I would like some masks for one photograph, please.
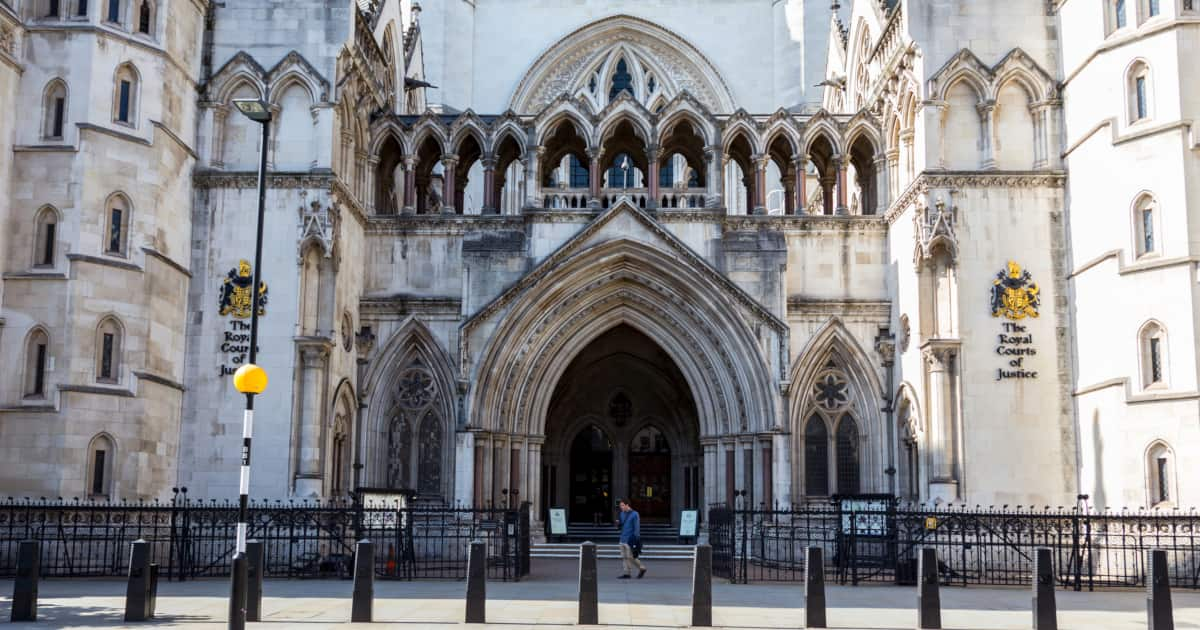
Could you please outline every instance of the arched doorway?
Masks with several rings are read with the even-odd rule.
[[[702,458],[695,402],[683,374],[661,347],[635,328],[621,324],[598,336],[573,359],[557,383],[550,405],[543,459],[541,513],[553,508],[566,508],[570,523],[610,523],[615,517],[615,500],[627,497],[645,522],[671,523],[677,521],[679,511],[686,508],[685,497],[700,496]]]

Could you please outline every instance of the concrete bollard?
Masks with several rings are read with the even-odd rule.
[[[827,628],[826,610],[825,585],[823,559],[823,548],[816,546],[809,546],[806,551],[805,580],[805,628]]]
[[[40,576],[40,541],[26,540],[20,543],[18,552],[17,565],[17,575],[14,585],[12,606],[10,618],[11,622],[28,621],[36,621],[38,600],[38,583]]]
[[[597,551],[596,545],[591,542],[584,542],[580,548],[578,611],[578,625],[598,625],[598,584]]]
[[[246,545],[247,565],[247,581],[246,622],[261,622],[263,583],[265,571],[264,547],[261,541],[255,540],[248,540]]]
[[[1034,574],[1032,600],[1033,630],[1057,630],[1057,620],[1055,586],[1055,575],[1050,548],[1036,548],[1034,562]]]
[[[1168,564],[1166,550],[1154,549],[1147,552],[1147,598],[1148,630],[1174,630],[1173,609],[1170,590]]]
[[[150,546],[147,541],[139,539],[131,544],[124,620],[128,622],[135,621],[147,621],[153,616],[150,609],[152,588],[150,570]]]
[[[486,623],[486,543],[477,540],[470,543],[470,548],[468,561],[465,622],[470,623]]]
[[[692,626],[701,627],[712,627],[712,547],[707,544],[696,545],[694,562],[692,600]]]
[[[373,621],[374,569],[375,564],[374,551],[374,545],[368,539],[357,542],[354,564],[354,582],[352,603],[351,622],[361,622],[368,623]]]
[[[925,547],[920,550],[918,570],[918,629],[941,629],[938,565],[936,549]]]

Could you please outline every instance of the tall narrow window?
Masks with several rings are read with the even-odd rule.
[[[50,223],[44,226],[44,231],[41,242],[41,249],[40,264],[51,267],[54,263],[54,255],[56,236],[56,223]]]
[[[150,2],[147,0],[143,0],[140,5],[138,17],[138,32],[144,34],[151,34],[151,23],[152,15]]]
[[[1155,472],[1157,484],[1157,502],[1161,503],[1170,500],[1168,466],[1168,458],[1164,455],[1155,458]]]
[[[105,495],[105,468],[107,451],[100,449],[93,451],[91,495]]]
[[[1157,253],[1156,229],[1158,205],[1155,197],[1149,193],[1142,193],[1136,200],[1133,207],[1133,216],[1134,244],[1137,256],[1140,257]]]
[[[1153,17],[1159,15],[1160,11],[1159,0],[1148,0],[1148,16]]]
[[[569,155],[569,184],[571,188],[585,188],[589,186],[589,169],[583,162],[574,155]]]
[[[133,65],[127,62],[118,67],[114,79],[113,108],[113,121],[137,127],[139,88],[140,83],[137,71]]]
[[[1147,117],[1146,80],[1144,76],[1139,76],[1135,78],[1136,106],[1136,116],[1135,120],[1140,120]]]
[[[1143,234],[1142,239],[1143,253],[1152,253],[1155,249],[1153,220],[1154,216],[1153,209],[1148,207],[1141,210],[1141,218]]]
[[[46,267],[53,266],[55,262],[57,212],[51,207],[47,206],[40,211],[37,217],[35,232],[36,236],[34,240],[34,266],[41,266]]]
[[[30,335],[26,348],[25,396],[35,398],[45,397],[46,373],[48,366],[48,337],[43,330],[37,329]]]
[[[618,97],[621,92],[627,92],[633,97],[632,82],[633,77],[628,69],[628,65],[625,59],[621,58],[618,62],[612,78],[609,94],[609,99],[612,100]]]
[[[1115,0],[1114,7],[1116,28],[1124,28],[1127,24],[1125,7],[1126,3],[1125,0]]]
[[[102,340],[101,360],[100,379],[111,379],[113,373],[112,368],[115,336],[111,333],[104,333]]]
[[[113,317],[103,319],[97,330],[96,345],[96,381],[106,383],[118,383],[120,374],[121,328],[119,323]]]
[[[76,11],[76,16],[86,16],[88,12],[88,0],[77,0]]]
[[[107,253],[120,253],[122,240],[123,209],[116,207],[110,209],[110,224]]]
[[[43,107],[43,121],[42,136],[48,140],[62,140],[65,124],[67,91],[65,82],[60,79],[54,79],[47,86],[44,92]]]
[[[93,438],[88,448],[86,487],[89,496],[98,497],[110,497],[113,480],[113,466],[116,460],[114,444],[106,434],[100,434]]]
[[[53,108],[52,131],[52,137],[61,138],[63,133],[64,112],[65,104],[65,99],[61,97],[54,98]]]
[[[837,463],[837,489],[839,494],[856,494],[860,492],[859,457],[858,431],[852,416],[847,415],[842,418],[838,426],[836,443]]]
[[[106,20],[115,23],[120,21],[120,0],[108,0],[107,11]]]
[[[824,496],[829,494],[828,472],[828,433],[823,419],[815,414],[809,418],[805,431],[805,494],[811,496]]]
[[[48,4],[46,16],[49,17],[60,17],[60,0],[48,0]]]
[[[1162,383],[1162,359],[1161,338],[1156,336],[1149,339],[1149,354],[1151,383]]]
[[[106,213],[106,226],[104,246],[105,253],[115,255],[124,255],[126,251],[127,234],[129,207],[128,202],[123,195],[115,194],[109,200]]]
[[[130,104],[132,84],[129,80],[121,80],[119,86],[119,99],[117,120],[121,122],[129,122],[130,118]]]
[[[1151,103],[1153,86],[1151,82],[1150,69],[1144,60],[1137,60],[1131,64],[1127,72],[1126,85],[1128,119],[1131,124],[1139,121],[1148,119],[1153,116],[1153,103]]]
[[[1149,507],[1170,507],[1172,500],[1172,484],[1173,474],[1172,465],[1173,453],[1169,445],[1161,441],[1155,441],[1147,451],[1145,464],[1146,468],[1147,502]]]
[[[1143,389],[1167,387],[1168,382],[1168,349],[1166,332],[1162,325],[1155,321],[1151,321],[1144,325],[1139,333],[1140,359]]]

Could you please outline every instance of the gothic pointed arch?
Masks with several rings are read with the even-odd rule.
[[[716,123],[711,114],[701,103],[693,98],[687,93],[682,93],[669,101],[656,114],[659,118],[658,129],[661,138],[670,135],[676,126],[685,121],[690,122],[707,146],[717,143],[719,135]]]
[[[885,461],[885,437],[889,433],[883,423],[882,403],[882,388],[872,360],[839,318],[833,317],[816,331],[799,354],[790,372],[791,381],[789,416],[791,429],[798,435],[802,435],[807,423],[814,417],[822,418],[827,427],[832,441],[827,447],[836,461],[836,451],[841,447],[843,452],[841,463],[850,455],[836,442],[838,427],[849,418],[854,424],[853,438],[858,448],[853,454],[857,467],[857,477],[854,484],[842,484],[847,481],[847,470],[839,476],[837,466],[830,466],[830,493],[842,486],[856,486],[859,492],[881,491],[884,487],[882,469]],[[797,461],[803,461],[805,445],[797,444]],[[804,480],[796,480],[802,484],[795,487],[804,488]]]
[[[450,495],[453,465],[453,436],[457,426],[456,381],[445,351],[425,324],[413,315],[399,325],[388,341],[372,359],[361,390],[367,401],[367,417],[362,431],[361,446],[366,466],[363,483],[367,486],[411,489],[428,496],[446,497]],[[430,475],[437,471],[436,484],[421,481],[421,475]],[[429,452],[422,452],[422,445],[437,447]]]
[[[527,71],[510,99],[510,108],[519,113],[536,113],[564,94],[592,100],[597,104],[607,103],[611,78],[623,59],[631,81],[639,82],[634,94],[643,100],[646,93],[662,93],[668,97],[686,90],[712,111],[729,113],[734,107],[733,96],[720,72],[697,48],[675,33],[651,22],[627,15],[616,15],[591,23],[567,34],[541,54]],[[592,92],[601,93],[602,98],[592,96]]]

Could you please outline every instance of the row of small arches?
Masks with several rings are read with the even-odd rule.
[[[138,124],[141,78],[137,68],[129,61],[117,66],[114,73],[111,118],[112,123],[136,128]],[[69,98],[69,86],[63,78],[54,78],[48,82],[43,91],[41,136],[43,140],[60,141],[66,139],[66,129],[70,119]]]
[[[93,350],[94,358],[93,378],[96,383],[104,385],[117,385],[123,382],[125,326],[116,315],[107,315],[100,320],[95,330]],[[44,325],[35,325],[26,337],[24,366],[22,377],[24,399],[29,400],[49,399],[48,373],[53,363],[49,330]]]
[[[44,205],[36,213],[33,233],[31,257],[33,269],[53,269],[57,267],[62,256],[63,245],[61,232],[59,228],[63,220],[62,211],[51,205]],[[103,230],[100,235],[101,253],[107,256],[127,258],[132,205],[126,195],[120,192],[111,194],[105,202],[102,220]]]

